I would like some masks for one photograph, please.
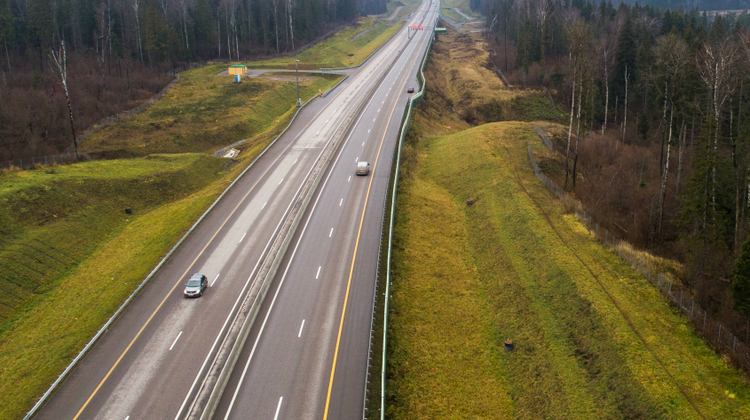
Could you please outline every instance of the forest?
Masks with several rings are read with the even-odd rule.
[[[477,5],[486,12],[495,65],[504,72],[512,86],[548,88],[562,112],[556,146],[562,157],[557,168],[550,162],[548,169],[567,190],[574,192],[592,214],[610,230],[639,247],[682,262],[684,269],[682,276],[703,306],[740,331],[748,331],[746,315],[750,315],[750,166],[750,16],[747,12],[714,14],[678,7],[673,10],[622,3],[615,7],[609,2],[538,0],[488,0]]]
[[[352,21],[361,15],[386,12],[386,0],[0,0],[0,48],[2,52],[0,90],[0,161],[59,153],[73,143],[74,136],[101,119],[138,105],[158,92],[172,80],[176,71],[191,63],[213,60],[238,61],[290,54],[334,28]]]

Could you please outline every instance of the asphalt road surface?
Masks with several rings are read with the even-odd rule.
[[[382,80],[327,170],[277,274],[228,385],[215,418],[252,419],[355,419],[363,415],[364,399],[373,298],[387,184],[399,127],[407,98],[406,87],[417,87],[416,74],[434,25],[436,4],[426,0],[409,24],[343,84],[325,98],[318,98],[305,107],[285,135],[268,151],[226,195],[110,329],[35,417],[41,419],[183,419],[232,319],[288,209],[318,157],[355,104],[375,82]],[[207,274],[210,286],[200,299],[184,299],[181,293],[185,282],[194,271]],[[355,161],[369,160],[372,170],[368,177],[355,176]],[[424,23],[424,31],[407,30],[412,24]]]

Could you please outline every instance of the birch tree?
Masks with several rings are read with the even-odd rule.
[[[291,48],[293,52],[295,50],[294,41],[293,15],[293,0],[288,0],[288,18],[290,34],[291,44]]]
[[[677,34],[671,33],[657,40],[657,61],[663,81],[664,90],[662,93],[664,97],[662,123],[666,123],[667,106],[670,106],[670,116],[667,128],[668,134],[666,138],[666,158],[662,157],[660,172],[662,173],[662,179],[660,191],[658,235],[661,240],[662,234],[662,229],[669,171],[669,165],[672,142],[675,107],[675,103],[684,70],[688,63],[689,57],[688,46]]]
[[[136,39],[138,47],[140,58],[141,64],[144,64],[143,53],[142,40],[140,26],[140,18],[139,14],[140,2],[142,0],[131,0],[131,6],[134,12],[135,18]]]
[[[96,41],[100,48],[100,54],[97,54],[97,60],[99,64],[101,73],[103,90],[106,91],[106,77],[104,68],[106,59],[106,48],[108,44],[108,37],[105,33],[106,31],[105,20],[106,8],[104,3],[101,3],[97,11],[96,21],[97,27],[96,31],[97,37]]]
[[[571,106],[567,144],[566,147],[566,160],[565,185],[567,186],[570,170],[569,165],[570,149],[575,110],[576,110],[576,94],[578,94],[580,102],[580,86],[582,78],[581,72],[581,68],[584,57],[590,45],[591,37],[591,32],[588,26],[583,22],[579,21],[572,24],[569,30],[570,48],[570,54],[572,61],[573,72],[572,83]]]
[[[720,127],[720,120],[724,105],[734,90],[735,65],[738,58],[738,49],[733,43],[727,42],[715,44],[705,43],[697,58],[697,62],[699,74],[707,89],[709,106],[711,113],[710,117],[714,123],[714,130],[711,140],[711,152],[709,158],[711,177],[711,205],[715,210],[716,204],[716,173]]]
[[[179,13],[182,25],[182,29],[183,31],[186,49],[189,51],[190,49],[188,36],[187,21],[189,17],[189,10],[191,5],[189,0],[178,0],[179,9]]]
[[[604,135],[608,122],[608,116],[610,93],[610,84],[611,72],[613,67],[616,47],[616,37],[606,33],[600,40],[599,45],[599,53],[603,66],[602,81],[605,88],[605,96],[604,119],[601,130],[601,134]]]
[[[53,68],[55,76],[58,82],[63,88],[66,97],[73,142],[76,158],[78,158],[77,143],[75,130],[73,113],[67,81],[68,72],[67,69],[67,56],[66,52],[65,41],[61,39],[60,44],[57,50],[53,49],[49,52],[49,56],[53,62],[54,66]]]

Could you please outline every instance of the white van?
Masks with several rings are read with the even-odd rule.
[[[370,164],[366,161],[359,161],[357,164],[356,171],[356,175],[360,175],[365,176],[369,174],[370,166]]]

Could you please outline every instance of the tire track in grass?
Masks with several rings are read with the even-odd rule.
[[[546,221],[546,222],[558,238],[594,279],[616,309],[639,340],[643,346],[660,366],[676,387],[700,418],[707,419],[680,384],[679,384],[663,362],[648,344],[641,334],[635,327],[631,319],[621,308],[614,297],[610,293],[593,271],[563,238],[543,208],[527,190],[521,179],[515,162],[510,151],[506,145],[499,143],[504,149],[508,156],[508,160],[513,170],[513,174],[516,182],[525,195],[532,201]]]

